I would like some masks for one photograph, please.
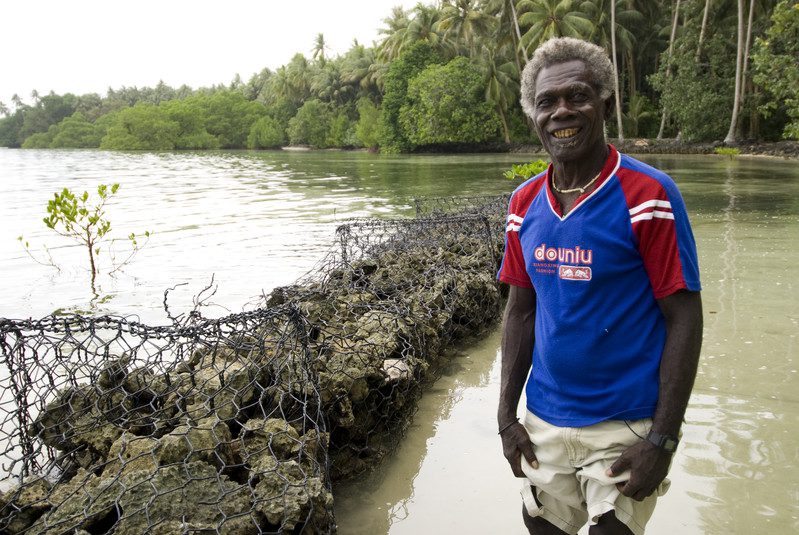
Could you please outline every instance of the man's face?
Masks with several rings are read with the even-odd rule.
[[[603,101],[589,76],[588,71],[584,63],[578,59],[543,68],[539,73],[537,79],[533,118],[536,131],[545,149],[555,162],[565,162],[577,160],[599,150],[605,150],[604,123],[611,111],[610,102]]]

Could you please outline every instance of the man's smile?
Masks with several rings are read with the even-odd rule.
[[[578,134],[581,128],[566,128],[564,129],[555,130],[552,134],[555,137],[559,139],[565,139],[573,137]]]

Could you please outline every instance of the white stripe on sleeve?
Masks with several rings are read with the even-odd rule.
[[[656,211],[643,213],[631,218],[631,224],[635,223],[642,220],[651,220],[654,218],[667,219],[674,220],[674,216],[672,212]]]
[[[653,199],[640,204],[637,206],[629,210],[630,215],[633,216],[637,213],[652,207],[663,208],[671,210],[671,202],[664,200]]]

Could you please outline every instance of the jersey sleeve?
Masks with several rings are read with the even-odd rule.
[[[505,249],[502,263],[497,276],[500,281],[516,286],[527,288],[532,288],[532,283],[526,269],[521,243],[519,236],[519,231],[523,222],[523,217],[516,212],[521,212],[519,204],[519,195],[515,194],[511,198],[509,205],[508,214],[506,219],[505,240]]]
[[[694,291],[701,290],[696,246],[684,202],[678,188],[665,174],[661,179],[648,178],[643,181],[630,204],[630,217],[632,228],[638,242],[638,247],[656,299],[662,298],[684,289]]]

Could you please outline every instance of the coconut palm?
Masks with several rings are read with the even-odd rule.
[[[621,101],[621,93],[619,81],[619,74],[618,59],[621,54],[628,58],[627,52],[633,50],[636,38],[630,29],[641,25],[645,22],[641,13],[633,8],[630,0],[594,0],[583,2],[580,7],[592,22],[594,27],[588,39],[609,51],[613,62],[614,70],[614,81],[616,97],[616,116],[619,139],[623,139],[623,131]]]
[[[710,9],[711,0],[705,0],[701,25],[697,46],[696,55],[695,53],[696,62],[698,63],[700,59],[701,50],[707,26],[708,17]]]
[[[486,0],[484,4],[484,9],[486,13],[495,17],[498,19],[498,23],[496,35],[496,39],[500,45],[504,45],[508,42],[512,44],[514,51],[514,58],[517,65],[517,69],[520,73],[523,67],[519,57],[521,51],[525,64],[528,58],[525,50],[520,47],[521,35],[516,8],[514,0]]]
[[[511,56],[515,56],[515,51],[508,46],[504,47],[495,42],[485,47],[478,59],[478,65],[483,74],[486,88],[485,93],[485,100],[496,108],[502,124],[505,143],[510,143],[510,135],[507,117],[511,104],[518,99],[518,76],[519,72]]]
[[[441,18],[441,12],[436,6],[419,3],[411,10],[411,19],[406,30],[406,40],[411,44],[420,41],[428,41],[434,48],[441,44],[442,34],[438,27],[438,24]]]
[[[629,98],[627,108],[623,118],[625,131],[633,137],[637,137],[641,134],[640,129],[642,122],[656,116],[652,106],[646,96],[639,94],[632,94]]]
[[[737,27],[737,45],[736,58],[735,81],[735,89],[733,105],[729,130],[724,140],[724,143],[734,143],[736,139],[736,131],[742,91],[742,71],[744,60],[743,56],[744,48],[744,0],[738,0],[737,3],[738,22]]]
[[[481,39],[491,34],[497,22],[495,18],[480,9],[475,0],[444,0],[441,5],[441,13],[437,28],[443,32],[443,36],[454,49],[465,53],[472,57],[477,55]]]
[[[391,15],[382,21],[387,26],[378,30],[378,33],[386,36],[378,45],[378,54],[384,61],[389,62],[399,57],[403,51],[408,46],[407,31],[411,21],[407,12],[397,5],[392,10]]]
[[[624,138],[621,114],[621,103],[618,68],[616,38],[617,31],[616,18],[616,2],[611,0],[610,4],[611,16],[611,27],[610,31],[611,35],[612,51],[611,55],[613,60],[615,93],[617,125],[618,133],[618,139],[623,140]]]
[[[588,37],[593,30],[593,24],[579,8],[574,0],[521,0],[517,5],[520,26],[525,29],[521,39],[521,47],[528,53],[550,38],[566,36],[584,38]]]
[[[669,42],[667,61],[671,62],[671,58],[673,51],[673,47],[676,36],[677,26],[679,18],[679,12],[681,0],[676,0],[676,1],[673,13],[672,24]],[[663,105],[660,128],[657,135],[657,139],[662,139],[664,133],[668,110]],[[670,63],[667,67],[666,76],[668,79],[671,75],[671,67]]]
[[[342,56],[340,66],[341,78],[344,83],[349,85],[362,93],[371,95],[375,98],[379,96],[379,89],[378,84],[373,67],[377,62],[375,49],[366,47],[360,44],[355,40],[349,50]]]
[[[312,49],[312,58],[317,61],[321,64],[324,65],[326,61],[326,51],[328,50],[323,33],[318,33],[315,38],[314,45]]]

